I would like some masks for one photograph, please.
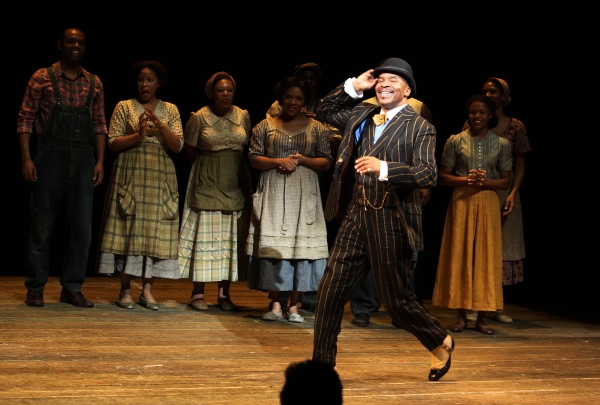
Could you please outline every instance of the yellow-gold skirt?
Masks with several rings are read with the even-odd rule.
[[[454,189],[447,212],[442,239],[435,286],[432,299],[434,305],[474,310],[493,311],[503,308],[502,277],[503,270],[502,255],[501,214],[497,191],[479,189],[463,185]]]

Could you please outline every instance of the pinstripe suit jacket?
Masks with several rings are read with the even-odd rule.
[[[374,176],[356,176],[354,195],[358,203],[364,203],[361,197],[364,189],[365,196],[374,206],[379,207],[386,192],[390,193],[388,197],[403,215],[407,230],[411,250],[423,250],[423,240],[420,216],[421,212],[417,188],[434,187],[437,181],[437,167],[435,159],[435,128],[417,113],[408,105],[392,118],[377,142],[373,143],[373,126],[366,126],[371,129],[362,134],[367,137],[361,144],[358,156],[373,156],[388,163],[388,182],[382,182]],[[345,131],[339,148],[325,211],[326,220],[341,219],[346,212],[346,205],[340,203],[343,183],[356,173],[351,164],[355,140],[355,132],[362,122],[379,112],[380,107],[369,103],[358,103],[344,91],[344,85],[342,84],[326,96],[317,111],[317,118]]]

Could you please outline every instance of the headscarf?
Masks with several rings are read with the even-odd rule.
[[[205,90],[206,93],[208,98],[212,100],[211,93],[212,88],[214,80],[219,76],[224,76],[221,78],[226,78],[232,81],[234,92],[236,88],[236,83],[232,76],[227,73],[223,71],[221,71],[213,74],[206,83]]]
[[[293,74],[297,77],[301,71],[306,70],[312,70],[315,74],[317,76],[317,80],[320,80],[322,73],[321,68],[316,63],[310,62],[309,63],[305,63],[294,67]]]
[[[503,101],[503,106],[507,106],[510,102],[511,101],[510,94],[510,88],[507,82],[504,80],[500,78],[496,77],[491,77],[486,80],[486,82],[492,80],[494,80],[498,82],[502,86],[503,94],[505,97]]]

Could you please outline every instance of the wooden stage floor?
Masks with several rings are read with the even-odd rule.
[[[131,311],[115,306],[120,284],[116,278],[87,278],[82,292],[96,303],[90,310],[58,302],[60,287],[58,278],[52,278],[45,290],[46,305],[40,309],[24,305],[26,291],[21,277],[0,277],[0,403],[21,404],[253,404],[269,405],[279,404],[279,393],[284,381],[284,371],[288,364],[311,358],[314,316],[305,311],[306,323],[266,322],[259,319],[269,302],[264,293],[248,290],[243,283],[232,284],[232,299],[239,309],[234,312],[224,312],[214,305],[202,313],[186,305],[193,285],[189,280],[156,280],[153,294],[163,305],[159,311],[151,311],[138,305]],[[580,323],[508,304],[507,311],[516,321],[507,325],[488,321],[497,331],[490,337],[471,329],[453,334],[456,344],[450,372],[439,382],[428,382],[429,354],[411,334],[395,328],[384,312],[375,313],[370,327],[362,328],[351,325],[352,314],[347,306],[340,337],[337,369],[344,387],[344,404],[600,404],[600,325]],[[446,326],[454,322],[455,311],[433,306],[426,301],[426,307]],[[207,302],[216,303],[216,283],[207,284]],[[134,282],[133,291],[141,292],[141,284]]]

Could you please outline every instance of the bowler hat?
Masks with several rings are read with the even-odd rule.
[[[317,80],[320,80],[322,73],[321,68],[316,63],[308,62],[310,63],[306,63],[296,66],[293,71],[294,76],[298,76],[301,71],[306,70],[311,70],[316,74],[317,78]]]
[[[410,97],[413,97],[416,93],[416,83],[413,77],[413,72],[411,66],[407,62],[402,59],[398,58],[388,58],[375,68],[373,74],[374,77],[378,77],[382,73],[391,73],[396,74],[400,76],[406,80],[411,90]]]

